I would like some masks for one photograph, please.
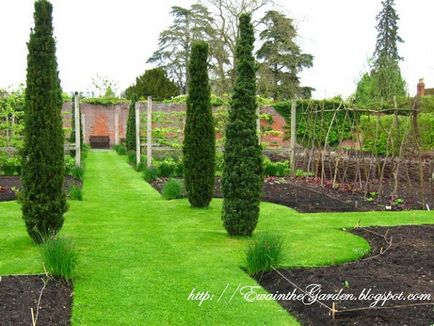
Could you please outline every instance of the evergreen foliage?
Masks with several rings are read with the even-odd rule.
[[[211,100],[208,76],[208,43],[201,41],[195,41],[192,45],[191,56],[188,68],[190,78],[189,81],[189,95],[187,101],[187,111],[184,142],[183,146],[185,185],[188,199],[192,207],[207,207],[211,200],[214,192],[215,172],[215,132],[212,112],[211,107]]]
[[[261,150],[256,132],[256,121],[257,117],[255,61],[252,55],[254,40],[254,34],[250,14],[241,14],[240,19],[240,33],[236,47],[236,63],[237,73],[229,116],[229,120],[226,127],[225,136],[224,166],[222,178],[222,187],[224,198],[222,217],[226,229],[230,236],[243,235],[248,236],[252,234],[258,222],[259,208],[263,183],[263,174]]]
[[[46,0],[37,0],[35,4],[34,20],[35,25],[30,34],[30,40],[28,44],[27,81],[25,96],[25,124],[23,157],[22,161],[23,171],[22,211],[28,233],[36,243],[41,243],[58,232],[62,226],[64,221],[63,215],[67,208],[65,193],[63,189],[64,177],[64,137],[62,126],[61,108],[63,103],[57,67],[55,41],[53,36],[52,17],[52,4]]]
[[[300,81],[298,74],[305,68],[312,67],[313,60],[313,56],[302,52],[300,48],[295,41],[297,33],[292,20],[279,12],[272,10],[266,12],[265,16],[262,18],[261,23],[265,25],[265,29],[260,34],[260,38],[263,43],[257,53],[258,60],[260,60],[259,79],[259,85],[258,89],[259,93],[267,97],[272,97],[275,99],[286,99],[289,97],[309,95],[304,93],[306,90],[300,87]]]
[[[161,68],[156,68],[149,70],[145,71],[145,73],[140,76],[136,78],[136,83],[125,90],[125,96],[129,99],[145,97],[151,96],[157,100],[167,99],[179,94],[178,88],[176,84],[171,80],[167,76],[166,71]]]
[[[127,151],[135,151],[136,149],[136,126],[135,111],[136,99],[134,95],[129,106],[127,125],[126,136],[126,145]]]

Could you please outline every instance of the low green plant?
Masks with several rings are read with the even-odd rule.
[[[183,165],[182,161],[173,159],[173,158],[168,157],[170,158],[163,159],[165,160],[155,162],[155,165],[158,167],[159,171],[159,176],[164,177],[179,177],[183,175]]]
[[[272,162],[269,158],[265,157],[263,162],[264,172],[265,176],[276,176],[280,177],[289,175],[290,172],[289,165],[288,161],[274,162]]]
[[[167,200],[182,198],[184,197],[183,194],[183,184],[179,181],[175,179],[169,179],[164,186],[162,192],[162,196]]]
[[[77,179],[82,181],[84,176],[84,169],[82,167],[74,166],[73,166],[70,170],[68,174],[73,177]]]
[[[79,187],[74,185],[69,189],[68,194],[68,198],[71,200],[75,200],[82,201],[83,199],[82,193],[82,189]]]
[[[263,272],[270,271],[273,267],[277,267],[284,259],[283,252],[283,237],[276,233],[268,232],[258,235],[256,239],[255,239],[250,242],[246,251],[245,266],[248,273],[253,276]]]
[[[119,145],[114,145],[113,149],[120,155],[127,155],[127,149],[124,145],[118,144]]]
[[[153,166],[149,167],[145,167],[143,171],[143,177],[145,181],[149,183],[150,182],[155,181],[159,176],[159,170],[157,167]]]
[[[71,241],[67,239],[61,238],[49,238],[41,247],[41,252],[42,260],[44,267],[47,272],[53,276],[62,278],[69,283],[75,275],[75,270],[77,262],[77,255],[75,251],[74,247]]]
[[[296,175],[297,177],[301,177],[314,176],[314,173],[312,172],[305,171],[301,169],[297,169],[296,171]]]

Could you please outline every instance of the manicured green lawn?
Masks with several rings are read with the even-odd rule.
[[[254,281],[240,269],[247,240],[228,238],[220,220],[221,200],[213,200],[210,209],[190,209],[186,200],[166,201],[125,162],[125,158],[108,151],[91,151],[88,156],[82,202],[70,202],[70,208],[61,235],[74,240],[80,259],[78,268],[79,276],[74,283],[73,325],[293,325],[297,322],[274,302],[260,302],[248,303],[238,295],[231,296],[239,285],[256,285]],[[276,230],[283,234],[285,239],[285,266],[308,266],[330,264],[356,259],[370,249],[363,239],[339,230],[343,227],[353,227],[360,219],[362,225],[388,225],[434,223],[434,213],[419,211],[390,213],[380,212],[358,213],[301,214],[282,206],[266,203],[261,205],[261,217],[256,233],[266,230]],[[42,272],[37,246],[32,244],[26,233],[17,202],[0,203],[0,275]],[[214,299],[199,306],[198,302],[186,300],[192,289],[207,291],[215,295]],[[218,297],[229,283],[228,289],[219,302]]]

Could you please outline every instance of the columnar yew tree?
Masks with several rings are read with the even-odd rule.
[[[136,99],[133,95],[129,108],[127,124],[126,139],[126,143],[127,151],[135,151],[136,149],[136,126],[135,111]]]
[[[30,40],[28,44],[27,81],[25,99],[25,122],[23,158],[23,192],[22,211],[28,233],[36,243],[41,243],[49,236],[56,234],[62,226],[64,220],[63,215],[67,208],[65,194],[63,190],[64,174],[64,137],[62,126],[61,108],[63,103],[57,67],[55,41],[53,36],[52,17],[52,5],[46,0],[37,0],[35,4],[34,20],[35,25],[30,34]]]
[[[224,199],[222,218],[226,229],[229,235],[251,235],[257,224],[259,213],[259,207],[263,183],[261,150],[256,132],[256,88],[255,61],[252,55],[254,40],[254,31],[248,14],[241,14],[240,19],[240,32],[236,47],[236,65],[237,73],[229,116],[229,120],[226,126],[224,152],[224,165],[222,183]]]
[[[215,131],[211,106],[210,101],[210,90],[208,76],[208,43],[201,41],[197,41],[192,44],[191,56],[188,67],[189,78],[186,122],[184,144],[183,143],[185,185],[188,199],[192,207],[207,207],[212,199],[214,187],[215,171]]]

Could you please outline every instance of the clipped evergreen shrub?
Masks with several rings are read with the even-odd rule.
[[[62,227],[64,220],[63,214],[67,210],[66,195],[63,188],[64,178],[64,137],[61,112],[63,101],[57,67],[55,40],[53,36],[52,15],[52,4],[46,0],[37,0],[34,5],[34,27],[31,32],[28,44],[27,73],[25,100],[25,116],[24,143],[22,163],[23,171],[22,211],[28,233],[35,243],[44,242],[48,235],[56,234]]]
[[[252,54],[254,41],[253,27],[250,21],[251,16],[243,13],[240,17],[240,35],[236,47],[236,69],[237,73],[228,121],[225,132],[224,159],[224,165],[222,177],[222,189],[224,198],[222,218],[225,227],[229,235],[234,236],[241,235],[250,237],[258,222],[260,199],[262,194],[263,178],[262,157],[261,150],[256,132],[256,110],[257,106],[256,99],[256,75],[255,60]]]
[[[210,95],[210,90],[208,76],[208,43],[201,41],[195,41],[192,46],[190,61],[188,67],[189,77],[189,92],[187,102],[187,110],[183,149],[184,159],[184,168],[185,186],[188,199],[192,207],[207,207],[211,200],[214,192],[215,172],[215,131],[211,106]]]

